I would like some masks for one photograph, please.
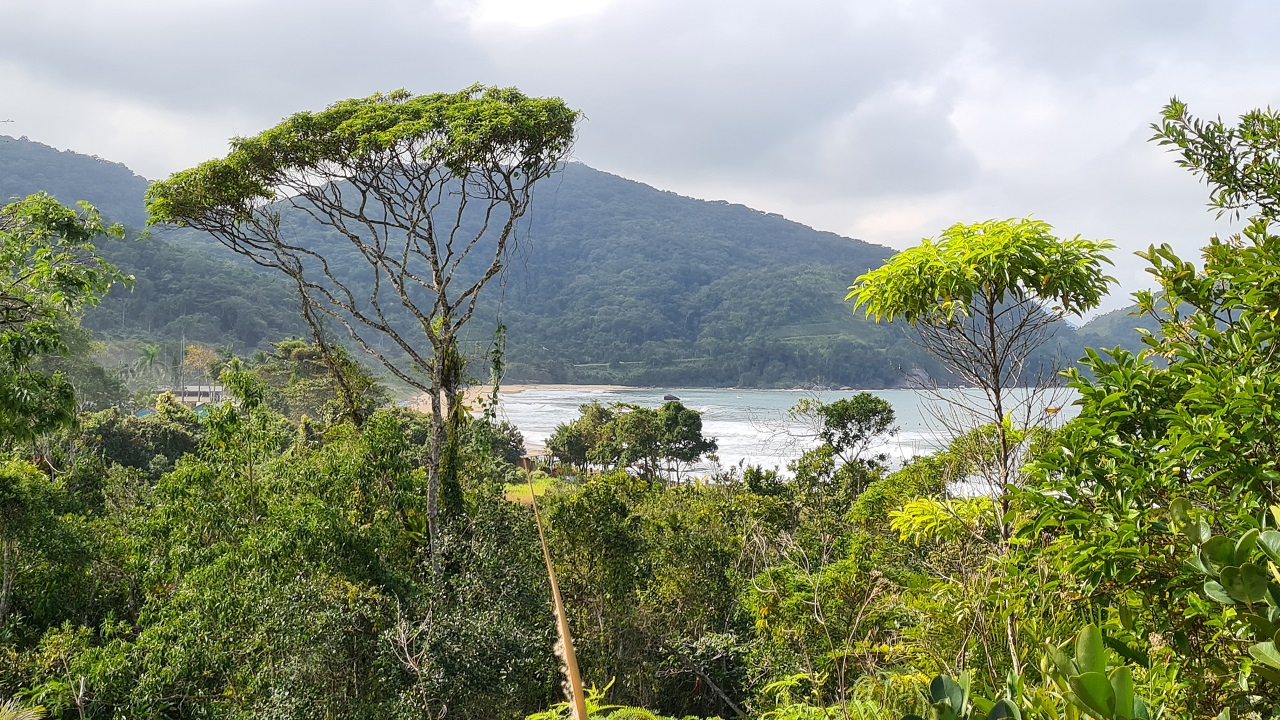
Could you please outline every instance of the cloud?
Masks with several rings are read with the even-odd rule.
[[[1257,35],[1280,19],[1280,6],[1265,2],[1098,0],[1051,4],[1006,0],[820,0],[789,4],[752,0],[377,0],[358,5],[332,0],[194,0],[177,4],[135,0],[51,0],[8,7],[0,41],[0,116],[17,120],[3,130],[125,163],[156,178],[223,152],[228,136],[258,132],[293,112],[401,86],[419,92],[456,89],[478,81],[562,97],[588,114],[577,147],[577,160],[680,193],[750,204],[818,227],[901,247],[957,221],[1036,214],[1065,232],[1117,238],[1126,285],[1141,281],[1141,265],[1126,254],[1157,241],[1193,249],[1215,226],[1204,209],[1204,189],[1147,140],[1149,124],[1174,93],[1202,114],[1231,116],[1268,103],[1280,61]]]
[[[935,89],[902,86],[870,97],[849,112],[828,122],[813,135],[787,153],[797,177],[804,177],[805,166],[814,169],[826,192],[843,196],[874,197],[882,195],[926,195],[957,188],[971,181],[978,161],[963,144],[950,118],[951,102]]]

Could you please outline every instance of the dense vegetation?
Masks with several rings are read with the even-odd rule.
[[[196,413],[162,394],[148,418],[108,410],[77,414],[77,398],[49,358],[74,359],[77,316],[124,277],[98,258],[93,240],[107,231],[94,215],[36,196],[0,211],[6,275],[0,275],[0,684],[0,714],[85,718],[566,718],[549,564],[594,718],[696,717],[823,720],[854,718],[1277,718],[1280,701],[1280,416],[1279,412],[1280,238],[1271,234],[1280,209],[1280,113],[1255,111],[1233,126],[1196,120],[1175,100],[1154,130],[1182,164],[1206,179],[1216,206],[1252,218],[1240,237],[1210,240],[1199,267],[1161,246],[1145,253],[1160,288],[1136,298],[1152,324],[1140,350],[1091,350],[1068,378],[1079,393],[1080,415],[1055,432],[1005,415],[957,435],[947,450],[892,470],[864,451],[893,426],[892,409],[869,395],[795,408],[820,441],[782,473],[750,466],[699,482],[676,482],[670,469],[713,449],[696,414],[674,402],[659,408],[587,406],[558,432],[562,478],[517,469],[519,437],[484,409],[451,425],[447,448],[458,483],[432,531],[428,502],[431,420],[425,413],[383,407],[386,395],[361,366],[302,341],[279,341],[251,357],[188,351],[189,369],[220,377],[234,398]],[[997,297],[1094,303],[1106,279],[1095,264],[1103,243],[1072,248],[1034,223],[1011,221],[952,227],[935,246],[960,272],[949,296],[918,293],[898,273],[911,251],[854,285],[860,301],[884,317],[907,317],[962,338],[980,300]],[[1029,232],[1038,237],[1009,256],[970,252]],[[1077,274],[1064,280],[1002,270],[1052,262]],[[1008,368],[997,364],[986,376],[996,408]],[[999,478],[991,493],[964,493],[973,477]],[[359,388],[360,414],[336,398],[345,388]]]

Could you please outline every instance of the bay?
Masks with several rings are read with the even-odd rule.
[[[854,395],[859,391],[770,390],[709,388],[641,388],[528,386],[517,391],[500,393],[499,417],[513,423],[523,434],[531,454],[536,454],[559,424],[574,421],[581,405],[596,401],[606,405],[621,402],[656,408],[663,404],[665,395],[676,395],[684,405],[702,413],[703,434],[718,441],[718,461],[695,468],[704,473],[742,463],[780,469],[816,444],[814,429],[789,417],[787,410],[806,397],[827,402]],[[899,389],[870,391],[893,406],[899,431],[870,450],[888,455],[891,465],[898,465],[912,457],[941,449],[958,428],[975,427],[980,419],[956,408],[979,401],[982,394],[968,388],[927,391]],[[1031,405],[1026,391],[1015,392],[1015,399],[1029,406],[1023,410],[1037,420],[1059,425],[1078,411],[1071,403],[1075,398],[1068,389],[1054,389]]]

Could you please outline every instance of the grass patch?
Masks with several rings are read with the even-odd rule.
[[[532,481],[532,490],[529,482],[522,481],[518,483],[506,484],[505,489],[505,498],[510,501],[526,505],[530,505],[534,496],[540,497],[546,494],[549,490],[557,485],[560,481],[556,478],[548,476],[540,472],[535,472]]]

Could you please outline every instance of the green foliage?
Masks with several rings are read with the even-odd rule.
[[[419,160],[440,166],[461,179],[476,169],[514,161],[516,170],[530,172],[539,164],[562,157],[571,146],[580,114],[567,108],[559,99],[527,98],[515,90],[474,86],[459,92],[414,96],[402,90],[361,99],[339,101],[320,113],[302,112],[256,137],[235,139],[232,154],[152,185],[147,192],[148,210],[154,222],[183,223],[210,213],[228,212],[233,219],[246,219],[255,200],[278,200],[276,186],[291,172],[346,163],[363,156],[372,157],[398,148],[408,139],[421,147]]]
[[[161,395],[155,405],[156,415],[136,418],[111,409],[82,419],[75,443],[84,451],[99,454],[105,462],[148,472],[157,480],[162,473],[173,468],[180,458],[198,448],[202,431],[194,414],[174,401],[171,395]]]
[[[527,251],[510,268],[503,299],[482,293],[475,331],[466,338],[483,343],[499,313],[510,327],[507,381],[590,382],[648,385],[793,387],[817,382],[837,387],[891,387],[902,383],[900,367],[918,367],[943,380],[947,373],[910,342],[905,332],[851,317],[838,298],[851,277],[878,265],[891,254],[887,249],[813,230],[778,217],[739,206],[681,197],[571,163],[546,191],[555,196],[529,211]],[[201,342],[214,346],[233,343],[240,352],[263,349],[268,340],[305,333],[290,287],[233,259],[234,255],[203,234],[184,229],[155,229],[145,241],[110,240],[100,244],[101,255],[138,280],[131,292],[114,291],[86,314],[85,324],[103,338]],[[147,219],[142,197],[147,183],[122,166],[20,140],[0,139],[0,198],[46,189],[64,201],[83,197],[99,205],[106,216],[139,227]],[[1100,341],[1091,322],[1079,333],[1063,324],[1046,356],[1079,357],[1083,343],[1111,347],[1115,338],[1135,337],[1132,323],[1120,323]],[[327,256],[357,262],[340,240],[297,222],[294,231]]]
[[[1273,529],[1274,521],[1262,524],[1265,529],[1251,528],[1234,537],[1211,534],[1210,525],[1201,513],[1196,513],[1185,498],[1178,498],[1170,505],[1171,524],[1182,532],[1194,549],[1194,554],[1186,563],[1206,578],[1202,589],[1205,596],[1234,610],[1234,622],[1259,641],[1246,648],[1253,662],[1249,672],[1273,687],[1280,685],[1280,651],[1275,641],[1280,637],[1280,585],[1274,578],[1275,567],[1280,567],[1280,531]],[[1264,521],[1276,512],[1275,505]]]
[[[1238,130],[1193,121],[1175,104],[1159,131],[1212,181],[1217,206],[1260,210],[1238,239],[1212,240],[1199,267],[1163,247],[1146,252],[1160,292],[1139,295],[1139,307],[1154,319],[1143,351],[1090,351],[1072,379],[1082,412],[1060,432],[1021,428],[1004,412],[955,439],[945,451],[889,472],[864,450],[893,424],[887,407],[863,399],[797,407],[822,443],[782,473],[746,468],[680,486],[650,479],[712,450],[696,413],[673,401],[658,409],[590,404],[549,443],[581,477],[545,484],[546,535],[586,678],[609,691],[589,697],[592,717],[625,720],[722,717],[798,720],[900,717],[1132,720],[1161,717],[1272,717],[1280,697],[1280,463],[1275,346],[1280,300],[1280,242],[1271,232],[1271,158],[1234,170],[1221,160],[1272,151],[1274,122],[1253,122]],[[209,351],[191,361],[217,370],[233,398],[198,415],[161,395],[154,417],[135,418],[107,409],[51,434],[30,423],[10,432],[11,456],[0,464],[0,694],[60,717],[561,719],[553,629],[535,528],[528,508],[501,497],[523,440],[491,413],[468,420],[455,405],[446,457],[429,452],[435,419],[404,409],[378,409],[358,424],[323,407],[334,394],[314,345],[281,342],[249,364]],[[1067,298],[1061,285],[1026,274],[970,278],[985,309],[940,295],[916,323],[995,319],[1013,301],[1052,294],[1060,309],[1031,308],[1026,322],[1080,310],[1101,278]],[[37,376],[45,350],[68,346],[67,308],[54,308],[12,328],[7,350]],[[1002,236],[988,255],[966,259],[976,271],[1020,261],[1009,238],[1048,231],[1033,222],[953,228],[956,237]],[[447,460],[457,481],[450,511],[432,530],[428,476]],[[979,474],[1012,479],[994,496],[966,497],[959,483]],[[397,141],[399,119],[389,116],[385,130],[361,135],[370,148]],[[443,158],[466,163],[473,148],[464,132]],[[377,112],[352,111],[358,126],[375,127]],[[747,320],[723,314],[721,330]],[[1076,247],[1081,258],[1106,244]],[[138,348],[160,361],[162,347]]]
[[[61,374],[74,389],[77,409],[82,412],[103,410],[110,408],[124,408],[132,406],[124,383],[117,373],[106,367],[96,357],[100,344],[96,342],[88,329],[74,322],[70,318],[62,317],[55,328],[62,346],[62,351],[44,355],[34,364],[38,371],[46,375]]]
[[[890,513],[890,527],[899,532],[902,540],[917,543],[925,542],[952,541],[971,535],[982,536],[996,524],[994,504],[989,497],[972,498],[950,498],[944,499],[921,497],[909,501],[898,510]]]
[[[581,115],[558,98],[531,98],[514,89],[475,85],[458,92],[415,96],[404,90],[336,102],[321,112],[300,112],[254,137],[233,139],[231,153],[152,184],[147,193],[149,223],[192,227],[205,232],[246,260],[284,277],[295,291],[305,321],[340,389],[346,411],[359,423],[364,413],[326,336],[324,322],[337,321],[360,348],[406,385],[426,394],[432,418],[427,446],[429,532],[434,545],[440,516],[459,512],[458,451],[464,422],[460,402],[466,379],[460,334],[475,313],[481,289],[504,269],[517,239],[517,221],[528,209],[534,185],[552,174],[569,153]],[[299,237],[298,228],[313,221],[338,240],[337,247],[319,248]],[[293,210],[287,222],[281,210]]]
[[[44,706],[25,707],[21,705],[14,699],[10,699],[0,703],[0,720],[39,720],[45,716]]]
[[[38,361],[44,356],[65,352],[64,328],[68,327],[66,316],[94,304],[114,283],[130,281],[95,253],[94,240],[101,235],[121,233],[120,229],[104,227],[95,209],[83,203],[79,212],[62,205],[46,194],[37,194],[0,208],[0,441],[29,441],[72,420],[76,408],[73,388],[62,372],[44,372]]]
[[[900,317],[911,324],[945,325],[972,314],[977,300],[999,304],[1029,299],[1056,304],[1055,312],[1079,315],[1098,305],[1112,279],[1102,274],[1102,263],[1109,263],[1105,253],[1114,248],[1114,243],[1074,238],[1066,241],[1051,235],[1052,228],[1041,220],[1011,220],[952,225],[939,236],[898,254],[881,267],[857,278],[846,299],[855,299],[855,309],[865,307],[867,315],[890,321]]]
[[[1178,164],[1202,178],[1209,187],[1210,206],[1218,209],[1219,214],[1230,213],[1238,217],[1241,212],[1256,212],[1259,218],[1270,221],[1280,215],[1280,134],[1280,113],[1269,109],[1256,109],[1241,116],[1238,125],[1232,126],[1219,119],[1203,120],[1191,115],[1186,104],[1174,97],[1163,110],[1161,122],[1152,125],[1155,134],[1152,140],[1179,154]]]
[[[1167,245],[1144,252],[1159,291],[1138,293],[1138,308],[1160,322],[1141,354],[1120,350],[1089,352],[1084,362],[1091,378],[1074,372],[1071,383],[1080,393],[1081,414],[1064,429],[1060,449],[1042,458],[1036,492],[1027,498],[1031,518],[1025,537],[1052,540],[1044,557],[1063,563],[1057,592],[1079,593],[1091,603],[1118,606],[1128,652],[1138,657],[1175,651],[1182,671],[1170,697],[1186,703],[1188,714],[1210,716],[1225,707],[1240,712],[1272,705],[1277,697],[1269,663],[1247,653],[1252,646],[1265,658],[1265,644],[1272,641],[1267,556],[1256,547],[1268,508],[1277,502],[1276,390],[1280,371],[1272,352],[1280,290],[1276,269],[1280,242],[1270,231],[1275,189],[1265,169],[1275,161],[1274,126],[1258,113],[1247,114],[1238,128],[1196,121],[1176,99],[1167,108],[1156,138],[1180,152],[1181,163],[1207,179],[1213,204],[1223,210],[1258,210],[1239,237],[1209,240],[1200,267],[1177,256]]]
[[[885,457],[863,457],[866,451],[872,443],[896,434],[895,418],[892,406],[886,401],[870,393],[862,392],[848,398],[844,398],[828,403],[807,399],[802,400],[789,410],[790,418],[798,420],[810,420],[816,425],[817,438],[847,464],[860,460],[866,463],[882,463]]]
[[[1114,663],[1104,644],[1103,634],[1095,625],[1084,625],[1076,635],[1073,651],[1048,642],[1041,666],[1043,677],[1052,683],[1052,689],[1027,687],[1018,676],[1011,674],[1002,689],[1002,696],[993,700],[971,692],[972,678],[967,672],[955,677],[940,674],[929,683],[924,699],[932,717],[938,720],[995,720],[999,718],[1057,720],[1087,717],[1097,720],[1156,720],[1163,715],[1163,708],[1152,708],[1135,692],[1134,677],[1131,667]],[[921,720],[919,715],[906,715],[903,720]]]
[[[1135,306],[1131,306],[1095,316],[1077,329],[1075,345],[1081,349],[1072,356],[1078,357],[1084,354],[1084,348],[1114,348],[1118,346],[1135,353],[1146,347],[1142,340],[1144,336],[1156,332],[1159,327],[1158,321],[1150,315],[1140,314]]]
[[[178,383],[177,376],[161,373],[175,364],[164,356],[182,353],[169,348],[182,339],[216,345],[231,343],[250,350],[268,338],[296,334],[303,329],[289,295],[262,274],[156,236],[140,240],[113,232],[91,239],[94,255],[136,280],[129,288],[120,283],[100,298],[102,302],[81,308],[83,325],[102,338],[143,338],[164,341],[165,351],[141,378],[126,372],[124,379],[139,384]],[[0,137],[0,204],[43,191],[67,204],[84,197],[106,218],[140,228],[147,220],[142,198],[148,183],[122,165],[68,151],[62,152],[29,140]],[[60,318],[58,327],[69,352],[44,356],[38,363],[43,373],[61,372],[75,388],[79,409],[97,410],[124,405],[114,373],[125,368],[105,370],[88,356],[98,348],[90,347],[87,335]]]
[[[682,468],[695,463],[716,449],[716,440],[703,437],[700,413],[686,407],[678,401],[667,401],[657,410],[626,403],[616,403],[607,407],[595,402],[581,406],[579,417],[572,422],[559,425],[548,440],[548,451],[560,462],[572,468],[584,469],[591,466],[612,469],[632,468],[643,478],[657,479],[665,473],[675,480],[679,479]]]
[[[105,234],[122,234],[120,227],[104,227],[95,209],[83,203],[79,212],[62,205],[47,194],[36,194],[0,208],[0,265],[6,269],[0,279],[0,329],[13,330],[39,319],[47,319],[55,312],[74,312],[87,305],[94,305],[114,283],[129,281],[108,263],[95,255],[94,239]]]
[[[605,696],[612,683],[603,690],[593,687],[587,689],[586,698],[587,717],[593,720],[679,720],[675,718],[657,715],[643,708],[604,704]],[[572,712],[568,702],[557,704],[548,710],[526,716],[525,720],[571,720]],[[701,720],[693,716],[688,716],[682,720]],[[705,720],[719,720],[719,718],[708,718]]]
[[[860,494],[848,512],[848,519],[863,525],[884,525],[889,522],[890,514],[898,508],[904,500],[919,497],[932,497],[941,495],[953,481],[963,476],[963,470],[957,468],[953,456],[943,452],[915,458],[898,470],[870,483],[864,492]]]
[[[40,321],[26,323],[22,330],[0,330],[0,442],[28,441],[72,422],[76,410],[74,388],[62,373],[42,373],[37,363],[42,356],[63,351],[63,343],[54,325]]]
[[[110,239],[99,244],[101,255],[137,280],[127,293],[118,289],[108,294],[100,305],[85,312],[84,323],[101,337],[113,340],[129,340],[161,346],[159,361],[152,365],[154,383],[177,383],[176,365],[180,364],[186,344],[199,343],[217,347],[230,344],[243,353],[269,348],[271,339],[296,336],[307,330],[299,315],[298,303],[291,290],[278,279],[238,264],[208,248],[192,247],[191,237],[195,231],[162,229],[142,239]]]
[[[1103,632],[1092,624],[1082,627],[1074,642],[1074,654],[1069,654],[1065,648],[1050,644],[1045,645],[1047,661],[1041,665],[1067,701],[1089,715],[1102,720],[1128,720],[1158,718],[1162,713],[1161,709],[1151,709],[1143,699],[1135,694],[1133,672],[1129,666],[1113,664],[1110,658],[1111,654],[1104,645]]]
[[[782,561],[756,576],[744,594],[745,609],[754,617],[757,640],[753,657],[756,672],[776,677],[799,673],[811,679],[812,700],[820,704],[846,701],[857,679],[893,662],[896,624],[903,618],[892,600],[898,588],[864,558],[851,552],[845,557],[806,552],[802,547],[785,547]]]
[[[305,415],[312,418],[343,419],[346,411],[339,397],[343,389],[334,379],[333,372],[316,344],[294,339],[272,343],[272,352],[255,354],[249,368],[266,386],[271,405],[295,421]],[[333,351],[338,370],[343,377],[345,387],[353,393],[364,417],[389,400],[389,392],[341,346],[334,346]]]
[[[884,248],[824,233],[745,207],[681,197],[571,163],[526,215],[527,237],[501,296],[482,292],[476,327],[465,339],[485,345],[495,317],[505,317],[510,328],[508,381],[612,382],[629,384],[794,386],[822,382],[836,386],[883,387],[899,383],[902,360],[934,370],[899,332],[852,318],[837,297],[848,277],[880,263],[889,254]],[[87,314],[86,324],[102,337],[201,342],[215,346],[234,343],[239,351],[262,349],[268,340],[305,333],[291,288],[251,266],[233,262],[234,255],[203,234],[190,229],[156,228],[146,241],[110,241],[99,246],[105,258],[138,279],[132,293],[114,292]],[[83,197],[103,204],[104,215],[140,226],[146,218],[142,197],[147,183],[121,166],[16,140],[0,143],[0,189],[0,197],[47,188],[61,198]],[[363,262],[344,240],[284,215],[294,235],[347,268]]]

